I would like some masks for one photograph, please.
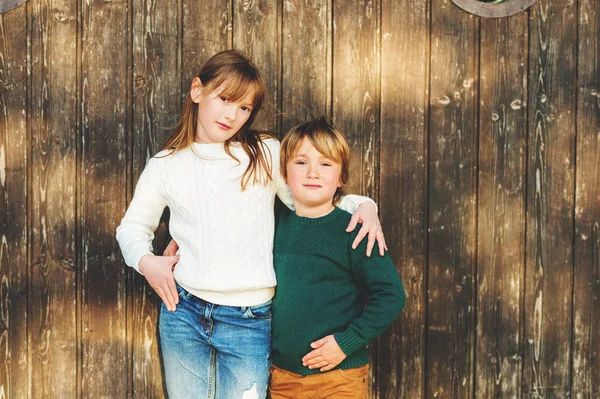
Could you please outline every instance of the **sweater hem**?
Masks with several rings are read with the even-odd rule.
[[[195,289],[179,282],[178,282],[184,289],[193,295],[203,300],[217,305],[234,306],[254,306],[262,304],[272,299],[276,288],[272,287],[259,289],[240,291],[222,292],[202,290]]]
[[[273,364],[277,367],[296,374],[305,375],[319,374],[321,372],[319,368],[314,369],[310,369],[307,367],[302,365],[302,359],[300,358],[293,357],[273,356]],[[331,370],[343,369],[344,370],[363,366],[369,363],[369,355],[366,346],[364,349],[358,351],[346,358],[338,365]]]

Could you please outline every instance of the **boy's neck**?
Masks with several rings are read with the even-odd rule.
[[[332,203],[326,203],[321,205],[315,206],[308,206],[304,204],[300,204],[294,201],[295,211],[296,215],[299,216],[309,218],[317,218],[325,216],[333,211],[335,207]]]

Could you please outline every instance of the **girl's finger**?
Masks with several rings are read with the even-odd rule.
[[[377,233],[372,231],[371,231],[368,236],[368,241],[366,253],[367,256],[370,257],[377,237]]]
[[[366,235],[368,232],[364,225],[363,225],[356,237],[352,245],[352,249],[355,249],[362,240]]]
[[[351,218],[350,222],[346,230],[346,232],[350,232],[354,230],[359,220],[359,216],[355,213],[354,213]]]
[[[386,248],[385,241],[384,237],[383,232],[380,231],[377,237],[377,240],[379,248],[379,252],[381,256],[384,256]]]
[[[165,293],[162,287],[159,286],[155,288],[155,290],[167,308],[167,310],[171,311],[172,307],[170,303],[169,299]]]

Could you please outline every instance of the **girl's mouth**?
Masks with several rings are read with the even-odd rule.
[[[230,130],[231,128],[232,127],[228,125],[223,123],[217,122],[216,122],[222,129],[226,130]]]

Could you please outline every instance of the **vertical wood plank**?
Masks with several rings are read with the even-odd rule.
[[[427,140],[429,73],[429,28],[430,20],[428,0],[384,0],[382,7],[381,79],[380,184],[380,200],[381,218],[390,253],[398,268],[408,295],[407,305],[401,316],[389,331],[380,338],[377,385],[379,398],[424,398],[425,374],[426,269],[427,247]]]
[[[0,15],[0,265],[0,397],[13,398],[24,398],[28,396],[27,293],[27,276],[28,264],[27,251],[28,239],[27,176],[28,134],[26,125],[27,105],[27,30],[26,7],[23,6]]]
[[[330,112],[331,78],[331,23],[330,2],[326,0],[284,0],[283,19],[282,58],[283,59],[282,108],[283,115],[282,128],[284,134],[293,126]]]
[[[77,6],[75,1],[69,0],[55,1],[33,0],[28,3],[28,20],[31,55],[31,98],[30,125],[32,134],[30,195],[31,199],[31,256],[32,262],[29,297],[29,332],[31,397],[77,397],[76,374],[77,366],[76,289],[76,138],[77,130],[76,109],[77,93],[76,64]]]
[[[183,33],[181,91],[181,98],[185,99],[189,93],[191,82],[198,74],[203,63],[218,52],[231,48],[232,34],[233,29],[231,0],[211,2],[192,0],[183,0]]]
[[[493,398],[518,397],[520,393],[520,378],[522,374],[522,352],[523,348],[521,328],[525,254],[525,210],[527,117],[526,110],[527,88],[527,13],[521,13],[509,18],[495,19],[481,19],[479,170],[478,218],[477,335],[476,358],[476,397]]]
[[[570,353],[572,309],[574,179],[576,64],[576,3],[551,0],[540,0],[531,9],[529,59],[529,107],[527,203],[527,233],[525,299],[525,340],[523,394],[533,397],[568,397],[570,393]]]
[[[133,168],[132,187],[136,184],[138,178],[150,157],[157,153],[162,145],[173,131],[179,114],[180,68],[179,50],[180,44],[180,8],[170,1],[134,0],[133,37],[134,76],[133,89]],[[159,349],[158,318],[161,300],[147,283],[145,278],[133,270],[129,270],[133,279],[131,321],[129,328],[132,341],[133,368],[132,372],[133,396],[145,398],[161,398],[166,396],[163,379]],[[158,255],[163,252],[166,239],[166,226],[161,224],[154,247]],[[128,192],[130,199],[133,192]]]
[[[233,27],[233,39],[234,47],[247,53],[259,69],[264,80],[267,90],[267,97],[263,110],[254,124],[255,128],[265,129],[274,132],[279,132],[280,124],[279,111],[281,107],[280,89],[281,79],[281,3],[275,0],[250,0],[234,2]]]
[[[129,6],[127,2],[93,2],[81,1],[81,75],[80,80],[82,140],[80,204],[81,238],[83,268],[81,281],[82,355],[81,398],[109,397],[114,398],[127,396],[128,353],[126,337],[126,282],[125,269],[117,260],[122,256],[113,234],[122,214],[127,191],[126,168],[127,149],[126,132],[129,128],[128,115],[128,90],[130,81],[129,56]]]
[[[333,120],[344,135],[350,147],[350,178],[344,189],[347,193],[363,194],[377,200],[377,190],[378,176],[375,167],[378,163],[379,134],[379,105],[380,101],[379,72],[379,32],[380,1],[366,2],[362,0],[333,2],[333,67],[332,76],[333,82],[332,95],[333,99],[332,110]],[[378,371],[377,360],[377,342],[371,345],[370,392],[372,397],[376,395]]]
[[[427,349],[426,372],[428,379],[426,397],[470,398],[473,389],[474,297],[474,272],[476,245],[476,221],[477,91],[477,67],[478,19],[462,11],[448,0],[432,0],[430,127],[429,237]]]
[[[574,306],[572,385],[571,397],[578,399],[600,397],[600,330],[598,326],[600,303],[600,10],[600,1],[596,0],[579,0],[578,64],[577,139],[577,167],[575,209]]]

